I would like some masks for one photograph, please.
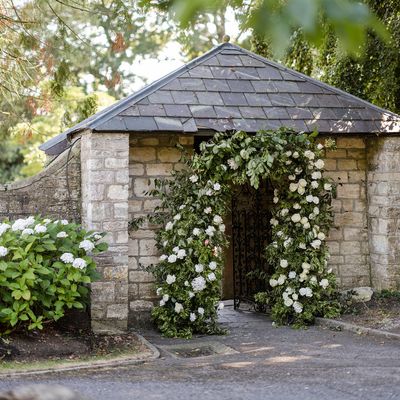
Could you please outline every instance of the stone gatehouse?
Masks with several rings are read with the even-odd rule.
[[[94,331],[106,332],[138,325],[147,321],[155,298],[152,276],[142,268],[159,260],[154,238],[157,227],[149,224],[134,232],[129,232],[128,225],[132,218],[151,213],[159,201],[145,195],[158,177],[168,177],[172,171],[182,168],[179,144],[191,151],[217,131],[243,130],[249,132],[286,126],[301,131],[319,130],[321,139],[328,137],[336,141],[337,149],[326,153],[326,173],[339,184],[336,198],[333,203],[335,214],[335,224],[329,235],[330,265],[336,273],[341,287],[370,286],[377,288],[400,288],[400,117],[344,92],[265,59],[226,42],[161,79],[82,122],[44,144],[41,149],[54,159],[49,167],[37,176],[27,181],[0,187],[0,214],[11,218],[36,212],[80,220],[87,228],[108,232],[109,251],[98,260],[102,279],[92,285],[91,315]]]

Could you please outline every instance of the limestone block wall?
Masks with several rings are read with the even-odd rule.
[[[347,136],[336,139],[337,150],[326,151],[325,165],[326,169],[325,176],[329,176],[338,184],[337,191],[337,197],[333,200],[334,218],[334,225],[330,232],[328,241],[331,257],[328,264],[336,274],[339,286],[343,288],[348,288],[371,285],[370,276],[368,229],[368,220],[367,215],[368,208],[366,196],[367,187],[366,164],[367,160],[366,147],[366,142],[364,138]]]
[[[81,195],[80,156],[80,145],[78,141],[70,150],[67,150],[56,158],[42,171],[38,174],[30,178],[13,183],[4,185],[0,185],[0,220],[7,217],[13,220],[35,214],[40,214],[51,217],[69,219],[80,223],[81,207],[80,199]]]
[[[367,141],[368,167],[368,198],[369,232],[371,275],[373,286],[378,289],[400,289],[400,283],[400,137],[381,137],[379,138],[372,138]]]
[[[177,143],[186,147],[189,152],[193,149],[193,136],[181,136],[168,134],[148,135],[131,134],[129,145],[129,219],[135,218],[152,213],[155,207],[159,204],[159,200],[146,196],[145,192],[154,188],[154,181],[158,178],[164,178],[170,176],[173,170],[177,170],[183,167],[180,150],[175,147]],[[129,325],[136,326],[147,324],[149,320],[149,313],[156,299],[153,276],[145,271],[145,267],[158,262],[159,255],[154,238],[156,230],[160,227],[146,223],[139,230],[130,232],[129,245]]]
[[[129,133],[124,134],[108,133],[97,133],[83,132],[82,137],[81,155],[82,173],[82,224],[88,229],[107,232],[106,239],[109,245],[109,250],[96,258],[101,279],[92,284],[91,309],[92,327],[95,332],[108,333],[127,329],[128,309],[128,204],[129,162]]]

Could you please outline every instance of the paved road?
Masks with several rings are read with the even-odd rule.
[[[400,343],[368,338],[345,332],[335,332],[315,327],[305,330],[294,330],[290,328],[275,328],[265,316],[254,314],[237,312],[225,309],[221,318],[231,333],[226,336],[197,338],[190,342],[195,347],[209,349],[214,346],[217,351],[229,350],[227,354],[198,358],[173,357],[168,346],[185,344],[189,342],[160,338],[155,332],[143,332],[149,340],[161,348],[162,358],[153,362],[132,367],[93,373],[68,373],[37,378],[0,381],[0,390],[23,384],[30,384],[34,382],[61,384],[75,389],[93,400],[168,399],[235,400],[244,399],[305,400],[400,399]]]

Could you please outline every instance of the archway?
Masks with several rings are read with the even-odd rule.
[[[334,190],[333,184],[322,176],[324,164],[321,158],[324,146],[315,142],[315,134],[298,133],[284,128],[274,131],[261,131],[254,135],[238,132],[231,135],[218,133],[209,142],[200,144],[201,152],[186,160],[187,169],[174,173],[173,180],[156,181],[156,188],[151,194],[160,198],[163,203],[149,219],[164,226],[157,234],[157,242],[162,254],[159,263],[151,268],[158,284],[157,293],[161,296],[160,304],[154,308],[152,315],[164,335],[190,337],[193,332],[215,333],[219,331],[217,319],[223,263],[223,249],[228,245],[223,217],[227,214],[231,197],[231,184],[242,185],[247,183],[257,190],[262,180],[269,179],[274,189],[272,216],[270,220],[272,241],[265,249],[268,260],[274,271],[269,280],[269,291],[256,294],[258,302],[269,302],[273,318],[279,323],[293,323],[299,326],[312,322],[316,315],[332,316],[338,312],[337,303],[332,298],[335,288],[335,278],[331,271],[326,270],[328,252],[325,241],[332,219],[330,204]]]

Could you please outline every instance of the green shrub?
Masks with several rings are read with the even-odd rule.
[[[52,320],[56,321],[64,315],[66,309],[83,309],[87,303],[89,290],[87,285],[96,278],[95,263],[91,255],[107,250],[107,244],[99,240],[105,235],[97,233],[85,231],[80,225],[63,220],[54,220],[38,217],[29,217],[12,222],[6,221],[0,224],[0,333],[9,333],[17,328],[42,329],[45,322]]]

